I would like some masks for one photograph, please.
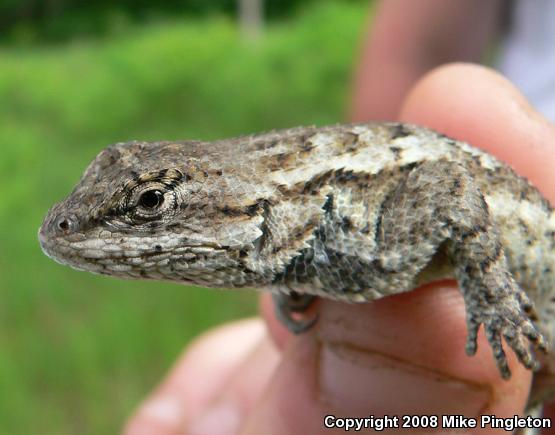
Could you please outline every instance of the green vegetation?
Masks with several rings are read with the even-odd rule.
[[[123,281],[77,272],[56,264],[42,254],[35,235],[47,208],[67,194],[91,159],[108,143],[133,139],[215,138],[301,124],[338,122],[344,118],[352,65],[366,11],[359,3],[321,3],[284,23],[271,25],[263,39],[251,45],[241,40],[232,21],[225,19],[181,22],[138,29],[111,40],[71,44],[53,48],[0,49],[0,365],[0,432],[8,434],[114,434],[137,402],[153,387],[190,339],[203,330],[223,321],[255,313],[253,293],[199,290],[171,284]]]
[[[109,37],[129,30],[132,26],[140,24],[145,25],[179,17],[199,18],[217,15],[229,17],[234,17],[238,14],[239,0],[159,0],[155,2],[148,0],[96,0],[87,2],[79,0],[0,0],[0,43],[31,44],[61,41],[78,38]],[[264,17],[269,20],[282,19],[291,15],[300,7],[306,7],[317,2],[317,0],[261,0]],[[367,4],[369,0],[341,0],[343,4],[356,2]]]

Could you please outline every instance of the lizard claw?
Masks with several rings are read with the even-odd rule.
[[[477,347],[476,341],[479,325],[483,323],[487,339],[491,346],[496,363],[503,379],[509,379],[511,374],[502,344],[502,338],[506,341],[521,362],[527,369],[534,370],[539,369],[539,364],[525,339],[531,343],[539,350],[544,352],[548,349],[545,339],[537,330],[520,306],[512,306],[507,303],[504,307],[512,307],[504,310],[503,314],[492,312],[475,316],[471,314],[468,319],[468,335],[466,349],[467,355],[474,355]]]

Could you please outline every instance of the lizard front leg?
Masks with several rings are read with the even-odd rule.
[[[446,160],[413,164],[404,168],[395,185],[387,187],[373,232],[344,224],[350,205],[344,201],[326,201],[326,216],[313,241],[311,250],[295,259],[280,280],[293,289],[304,282],[304,291],[309,278],[320,289],[316,294],[342,300],[359,301],[370,300],[409,290],[418,284],[422,272],[439,253],[445,254],[453,269],[465,301],[468,332],[466,349],[468,356],[476,353],[478,329],[482,323],[502,377],[508,378],[510,374],[502,344],[503,337],[524,366],[532,370],[537,364],[526,340],[534,343],[541,351],[546,349],[545,341],[532,322],[533,310],[531,301],[512,277],[498,233],[483,196],[473,179],[463,166]],[[282,298],[277,308],[281,318],[292,330],[298,329],[291,323],[290,308]],[[431,279],[439,278],[432,270]]]
[[[510,373],[501,341],[503,337],[515,352],[522,364],[529,369],[536,368],[536,361],[526,342],[525,337],[540,349],[545,350],[546,343],[531,321],[532,303],[513,278],[508,268],[505,254],[484,198],[465,168],[457,164],[442,161],[431,164],[425,163],[415,167],[392,193],[384,205],[378,236],[380,249],[379,260],[383,268],[409,278],[411,274],[421,270],[443,244],[455,272],[466,306],[468,332],[466,350],[469,356],[476,352],[478,327],[483,324],[487,338],[492,348],[497,365],[503,377],[508,378]]]

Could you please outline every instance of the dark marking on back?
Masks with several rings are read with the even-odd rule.
[[[260,228],[263,234],[257,239],[256,244],[256,248],[258,252],[263,251],[271,237],[270,227],[271,209],[271,205],[269,201],[262,201],[262,214],[263,220]]]
[[[265,199],[258,199],[255,203],[250,205],[245,208],[245,213],[252,217],[258,215],[262,209],[263,212],[265,207],[269,203],[269,201]]]
[[[349,232],[353,227],[353,225],[352,220],[345,216],[343,216],[340,224],[340,228],[345,232]]]
[[[227,205],[223,205],[225,206],[219,208],[220,211],[224,214],[228,216],[239,216],[245,213],[245,209],[242,207],[237,208],[235,207],[231,207]]]
[[[258,202],[254,204],[246,207],[245,210],[246,214],[252,217],[258,214],[258,211],[261,206],[261,204],[262,203]]]
[[[316,175],[307,181],[296,184],[293,188],[293,193],[294,193],[300,190],[300,193],[305,194],[317,194],[319,191],[321,186],[327,184],[329,180],[333,177],[334,171],[329,169],[328,171]]]
[[[326,214],[330,215],[333,209],[333,196],[332,194],[328,194],[326,197],[326,200],[322,207],[322,208]]]
[[[368,181],[372,176],[368,174],[355,172],[351,170],[337,169],[339,170],[330,170],[317,174],[307,181],[295,184],[290,190],[284,189],[280,189],[282,193],[288,195],[300,193],[314,195],[319,193],[321,186],[329,184],[346,184],[350,182],[357,183],[358,187],[365,188],[368,186]]]
[[[291,169],[295,167],[296,157],[297,159],[296,152],[292,152],[288,153],[281,153],[262,158],[261,161],[266,164],[270,171],[275,171]]]
[[[392,129],[391,135],[391,139],[393,140],[404,137],[408,136],[412,133],[411,132],[405,125],[401,123],[397,123]]]
[[[273,148],[280,142],[276,139],[274,140],[267,141],[263,140],[257,140],[254,144],[254,148],[259,151],[261,151]]]
[[[341,132],[340,135],[339,140],[343,147],[345,152],[349,152],[354,151],[358,148],[358,135],[354,133],[350,132]]]
[[[394,158],[396,162],[397,161],[401,158],[401,148],[395,146],[391,146],[389,147],[390,151],[394,154]]]
[[[305,152],[309,152],[316,147],[315,146],[310,140],[310,137],[304,137],[304,135],[301,139],[301,142],[299,147],[300,151]]]

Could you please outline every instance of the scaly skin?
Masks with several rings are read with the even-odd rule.
[[[365,302],[412,289],[417,285],[447,277],[457,278],[466,304],[468,329],[467,354],[475,354],[477,329],[483,324],[502,377],[511,376],[502,347],[503,338],[528,369],[539,367],[528,342],[543,351],[552,337],[553,307],[552,297],[555,287],[555,213],[536,189],[506,165],[474,147],[420,127],[394,123],[299,128],[214,142],[131,142],[112,145],[98,155],[68,198],[51,208],[39,234],[42,249],[55,260],[78,269],[125,278],[169,280],[210,287],[250,287],[273,290],[278,296],[281,318],[297,333],[311,324],[294,324],[290,311],[302,311],[313,295],[350,302]],[[541,388],[545,383],[535,386],[534,398],[552,395]],[[545,360],[542,375],[551,377],[549,360]],[[305,298],[299,308],[299,294]]]

